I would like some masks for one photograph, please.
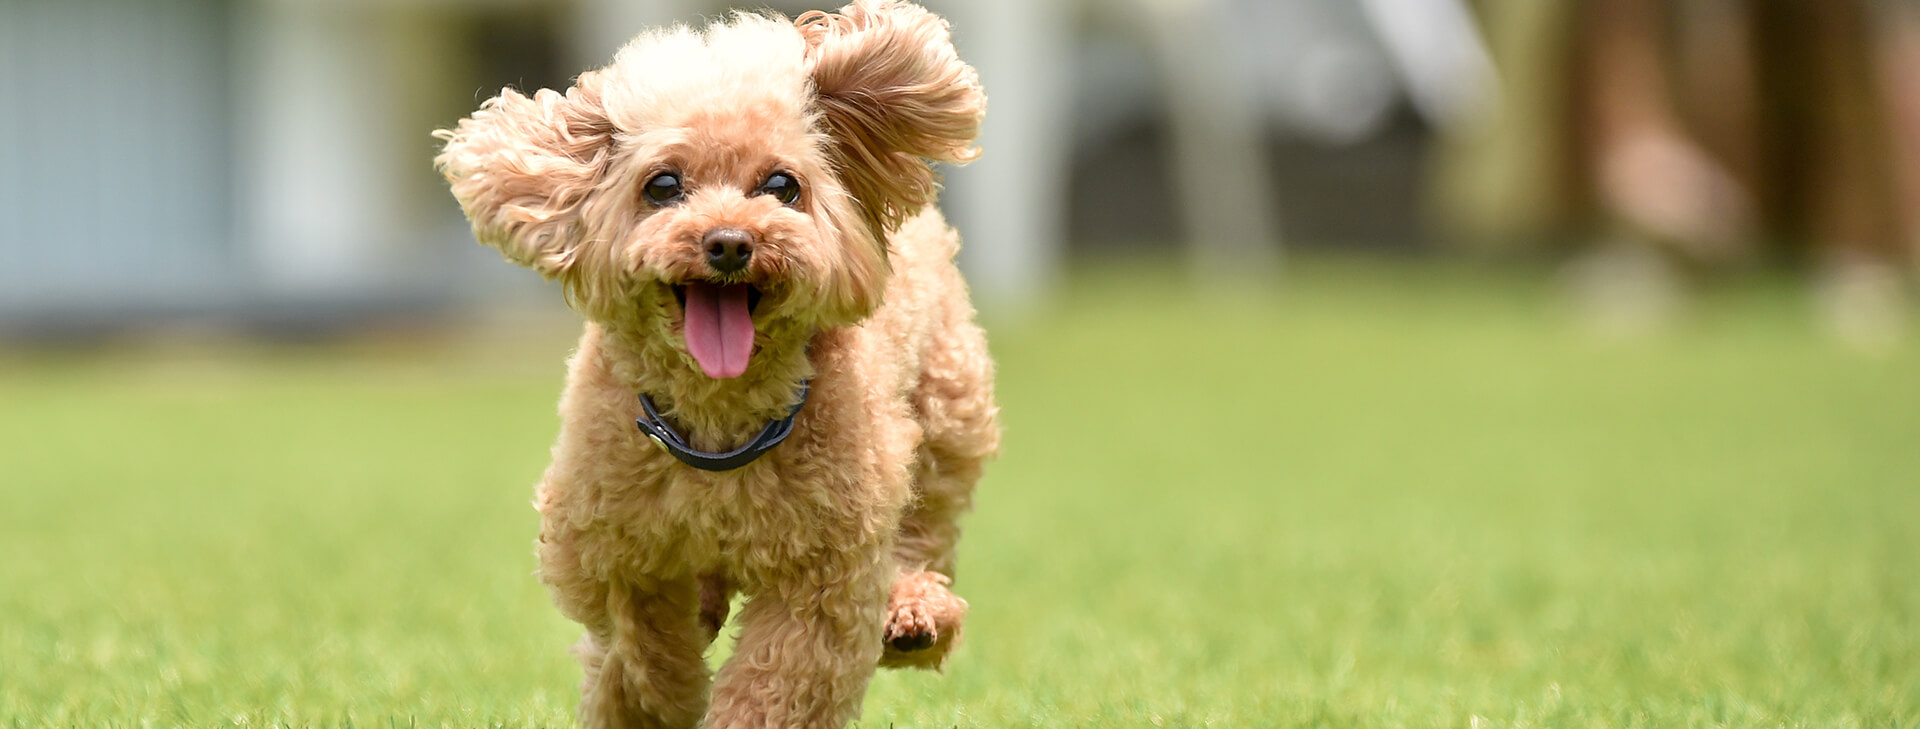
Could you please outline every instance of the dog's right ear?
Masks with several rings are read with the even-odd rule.
[[[506,258],[550,278],[558,276],[571,264],[579,243],[578,209],[601,179],[608,165],[613,129],[600,98],[598,72],[588,72],[565,95],[543,88],[530,98],[509,88],[482,104],[479,110],[450,130],[437,130],[434,136],[447,142],[435,161],[466,214],[479,241],[500,250]]]

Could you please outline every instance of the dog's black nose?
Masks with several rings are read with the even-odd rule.
[[[752,238],[747,231],[737,228],[722,227],[713,229],[706,233],[703,240],[709,265],[717,272],[724,275],[736,273],[745,269],[751,256]]]

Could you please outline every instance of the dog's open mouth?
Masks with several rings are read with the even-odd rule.
[[[762,298],[762,291],[749,284],[693,280],[671,287],[684,312],[683,332],[687,349],[707,376],[718,379],[737,377],[745,371],[753,349],[755,332],[751,316]]]

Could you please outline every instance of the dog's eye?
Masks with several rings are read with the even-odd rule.
[[[793,205],[798,199],[800,195],[800,186],[798,182],[792,175],[782,172],[775,172],[769,176],[757,192],[763,194],[772,195],[784,205]]]
[[[683,195],[682,183],[677,174],[669,172],[657,175],[647,181],[643,187],[643,195],[652,203],[656,205],[666,205],[678,201]]]

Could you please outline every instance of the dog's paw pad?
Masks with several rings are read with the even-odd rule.
[[[895,651],[909,652],[923,650],[934,645],[938,637],[938,631],[932,615],[919,604],[898,604],[893,607],[886,628],[886,642]]]
[[[898,635],[889,639],[888,644],[892,649],[901,652],[916,652],[932,647],[936,641],[936,636],[930,632],[916,632]]]

